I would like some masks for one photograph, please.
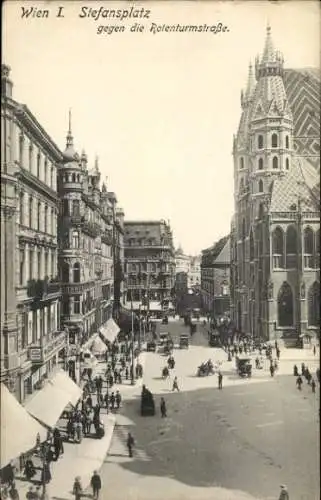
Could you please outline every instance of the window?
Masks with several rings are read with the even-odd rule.
[[[21,191],[19,195],[19,206],[20,220],[20,224],[23,225],[25,224],[24,203],[24,193]]]
[[[48,227],[48,207],[46,204],[44,214],[44,232],[47,233]]]
[[[79,263],[75,263],[73,267],[73,282],[75,283],[79,283],[80,281],[80,265]]]
[[[55,215],[54,210],[55,209],[51,208],[51,234],[55,235],[56,234],[55,225]]]
[[[65,216],[69,216],[69,200],[67,199],[63,199],[63,215]]]
[[[56,277],[56,266],[55,253],[56,252],[52,251],[51,256],[51,273],[53,277]],[[68,269],[68,273],[69,275],[69,271]]]
[[[273,254],[279,254],[277,255],[283,254],[283,241],[284,235],[282,229],[279,227],[278,227],[273,231],[272,244]]]
[[[289,160],[287,157],[285,161],[286,170],[289,170]]]
[[[286,136],[285,139],[285,148],[288,149],[289,149],[289,136]]]
[[[29,227],[32,228],[33,228],[33,199],[31,195],[29,198]]]
[[[25,168],[25,165],[23,165],[23,161],[24,143],[24,136],[21,134],[19,137],[19,162],[21,167]]]
[[[80,296],[74,296],[73,301],[74,310],[74,314],[80,314]]]
[[[258,186],[258,190],[261,194],[262,193],[264,189],[263,185],[263,181],[261,180],[259,180]]]
[[[41,252],[39,249],[36,253],[37,263],[37,278],[40,279],[41,279]]]
[[[74,183],[76,180],[76,176],[74,172],[72,175],[72,182]]]
[[[311,326],[320,327],[320,283],[314,282],[310,288],[308,294],[308,325]]]
[[[31,143],[29,146],[29,168],[30,172],[32,172],[32,168],[33,152],[33,147]]]
[[[34,270],[33,266],[34,252],[31,248],[29,251],[29,279],[32,280],[34,276],[33,275]]]
[[[254,259],[254,244],[253,231],[251,231],[250,236],[250,261],[252,262]]]
[[[62,282],[67,283],[69,283],[69,264],[65,262],[64,262],[62,266]]]
[[[24,284],[24,279],[25,261],[25,254],[24,250],[20,250],[20,260],[19,277],[19,284],[22,285]]]
[[[40,178],[40,171],[41,157],[40,153],[38,153],[37,158],[37,177]]]
[[[245,179],[241,178],[240,183],[240,192],[243,192],[244,188],[244,180]]]
[[[292,269],[296,268],[298,263],[297,260],[297,233],[296,229],[292,226],[289,226],[286,233],[286,267]]]
[[[313,253],[314,241],[314,235],[313,230],[309,227],[307,227],[304,231],[304,253],[307,254],[312,255]]]
[[[272,133],[272,138],[271,142],[272,144],[272,148],[274,148],[278,147],[278,136],[275,132],[273,135]]]
[[[285,282],[281,287],[278,296],[278,324],[282,327],[293,326],[294,322],[293,307],[293,295],[292,290],[289,284]]]
[[[263,149],[263,137],[262,135],[258,135],[258,149]]]
[[[53,190],[54,189],[53,174],[54,170],[52,166],[51,165],[50,172],[50,186]]]
[[[62,305],[62,311],[63,315],[68,316],[69,316],[70,312],[69,302],[69,298],[67,297],[65,298],[64,299]]]
[[[244,167],[244,159],[242,156],[240,159],[240,169],[243,169]]]
[[[79,216],[80,214],[80,201],[78,200],[73,200],[72,205],[72,212],[73,216]]]
[[[65,173],[64,178],[65,182],[68,182],[69,179],[68,174],[69,173]]]
[[[273,169],[278,169],[278,159],[275,155],[272,160],[272,163]]]
[[[53,273],[49,273],[48,264],[48,252],[46,251],[44,255],[44,276],[50,276],[48,275]]]
[[[79,236],[79,232],[77,231],[73,231],[72,238],[72,247],[75,248],[79,248],[79,240],[80,242]]]
[[[48,181],[48,164],[47,159],[45,159],[44,166],[44,181],[47,185]]]
[[[41,210],[41,204],[42,203],[38,202],[37,209],[37,230],[40,231],[40,226]]]
[[[258,163],[258,169],[261,170],[263,169],[263,159],[261,158],[259,158]]]

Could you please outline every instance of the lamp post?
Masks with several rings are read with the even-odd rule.
[[[133,307],[132,294],[132,290],[131,293],[131,339],[131,354],[132,358],[131,369],[131,385],[135,385],[135,381],[134,364],[134,314]]]

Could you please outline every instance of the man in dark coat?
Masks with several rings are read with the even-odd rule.
[[[161,413],[161,417],[163,418],[167,416],[167,412],[166,405],[165,401],[163,397],[161,397],[160,409]]]
[[[94,500],[98,500],[99,496],[99,493],[101,489],[102,485],[101,479],[97,471],[94,471],[93,475],[91,479],[91,485],[93,492],[93,496]]]

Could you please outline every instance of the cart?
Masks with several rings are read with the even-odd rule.
[[[185,348],[188,349],[189,347],[189,336],[186,334],[181,334],[179,340],[179,348],[181,349]]]
[[[238,373],[240,377],[246,377],[250,378],[252,374],[252,362],[251,358],[245,357],[236,357],[236,368]]]

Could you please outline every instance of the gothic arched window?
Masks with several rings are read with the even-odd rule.
[[[80,281],[80,265],[79,263],[75,263],[73,267],[73,282],[75,283],[79,283]]]
[[[281,287],[278,294],[278,322],[279,326],[284,327],[293,326],[294,322],[293,298],[292,289],[286,281]]]
[[[289,268],[293,268],[297,267],[297,232],[294,226],[289,226],[286,233],[286,267]]]
[[[283,255],[284,245],[284,237],[283,230],[279,227],[278,227],[274,230],[273,235],[272,242],[273,254]]]
[[[286,170],[289,170],[289,160],[287,157],[285,161]]]
[[[64,262],[62,266],[62,282],[67,283],[69,283],[69,264],[65,262]]]
[[[263,139],[263,135],[258,135],[258,149],[263,149],[264,145]]]
[[[278,167],[278,157],[274,156],[272,160],[272,163],[273,169],[277,169]]]
[[[250,236],[250,261],[252,262],[254,259],[254,244],[253,231],[251,231]]]
[[[310,288],[308,294],[308,325],[313,326],[320,327],[320,283],[315,281]]]
[[[273,132],[271,140],[272,148],[274,148],[278,147],[278,136],[275,132],[274,134]]]
[[[306,227],[304,231],[304,253],[307,254],[311,255],[313,254],[314,240],[314,235],[313,231],[310,227]]]
[[[33,228],[33,199],[31,195],[29,198],[29,227],[32,228]]]
[[[72,175],[72,182],[74,183],[76,180],[76,176],[74,172]]]
[[[240,164],[240,169],[243,169],[244,167],[244,159],[242,156],[240,159],[240,163],[239,166]]]
[[[259,158],[258,163],[258,169],[261,170],[263,169],[263,159],[261,158]]]
[[[259,180],[258,186],[258,190],[261,194],[262,193],[264,189],[263,186],[263,181],[261,180]]]
[[[288,134],[285,138],[285,148],[288,149],[289,149],[289,138]]]

